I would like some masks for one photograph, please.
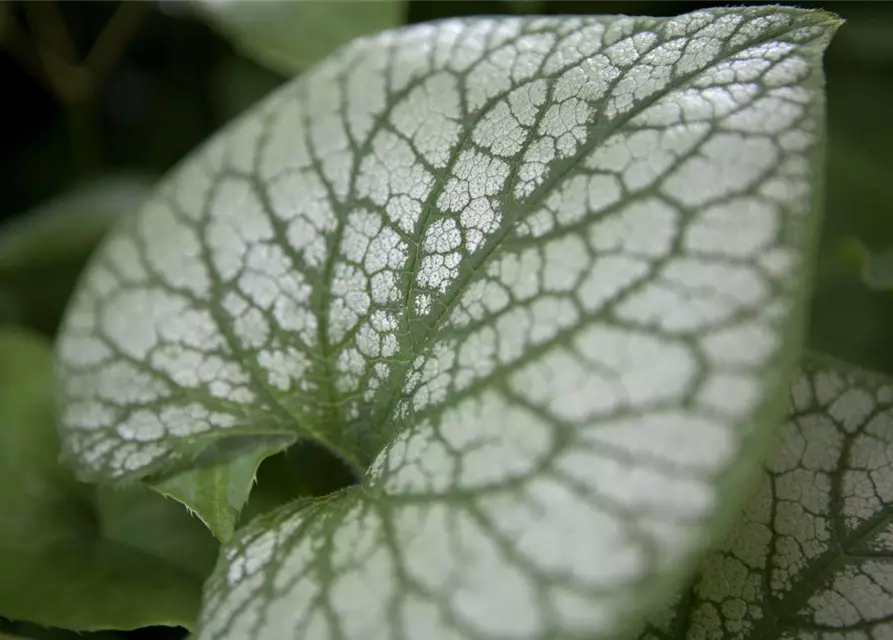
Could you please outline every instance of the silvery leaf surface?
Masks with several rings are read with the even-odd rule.
[[[632,627],[644,607],[670,596],[711,539],[737,511],[785,409],[785,389],[798,355],[815,229],[823,130],[821,55],[839,21],[825,13],[766,7],[708,10],[674,18],[483,18],[423,24],[356,41],[273,94],[175,170],[145,207],[105,242],[70,309],[58,351],[67,456],[85,477],[119,482],[189,470],[196,459],[255,454],[271,442],[312,439],[354,468],[359,484],[315,501],[301,500],[251,524],[232,541],[207,589],[198,638],[484,638],[609,637]]]
[[[656,618],[641,640],[698,639],[881,639],[893,634],[893,383],[889,378],[824,358],[807,358],[791,389],[791,411],[784,426],[777,452],[770,458],[757,489],[736,526],[717,551],[707,558],[693,587],[672,608]]]

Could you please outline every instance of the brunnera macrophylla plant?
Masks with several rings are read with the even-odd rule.
[[[701,565],[699,577],[688,590],[680,590],[675,606],[656,615],[638,640],[658,640],[670,638],[888,638],[893,616],[893,381],[824,357],[807,356],[790,389],[790,411],[780,431],[780,442],[763,470],[762,477],[731,534]]]
[[[720,638],[881,638],[890,633],[893,611],[893,380],[823,357],[807,355],[789,388],[790,408],[780,431],[780,441],[763,469],[757,487],[739,515],[734,528],[700,566],[699,575],[692,585],[679,591],[672,606],[655,613],[637,640]],[[280,515],[256,520],[244,533],[233,554],[247,554]],[[215,588],[228,589],[227,578],[218,570]]]
[[[782,422],[799,353],[817,217],[823,131],[822,54],[840,21],[822,12],[764,7],[708,10],[673,18],[489,18],[450,20],[389,31],[350,44],[276,92],[181,164],[136,215],[121,222],[96,255],[69,308],[57,348],[62,442],[67,461],[88,481],[145,484],[186,504],[226,544],[207,586],[195,638],[485,639],[636,636],[646,613],[661,609],[690,578],[697,562],[745,506]],[[276,452],[308,441],[350,468],[357,482],[330,493],[284,505],[233,533],[259,464]],[[767,552],[749,575],[789,555]],[[712,630],[733,619],[722,601]],[[755,594],[741,606],[762,607]]]

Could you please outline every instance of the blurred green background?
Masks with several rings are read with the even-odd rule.
[[[51,338],[80,269],[112,219],[132,212],[155,180],[228,121],[355,32],[452,16],[490,14],[605,14],[674,15],[705,7],[743,3],[552,0],[389,1],[357,3],[322,1],[311,4],[297,0],[282,4],[252,1],[217,10],[185,1],[0,1],[0,73],[6,114],[0,121],[0,322],[29,326]],[[860,274],[866,253],[893,249],[893,2],[786,3],[832,11],[846,19],[826,56],[828,103],[828,149],[824,222],[811,310],[809,346],[851,362],[893,374],[893,287],[893,253],[870,265],[870,279]],[[0,630],[35,638],[78,638],[0,619]],[[147,629],[126,634],[98,634],[96,638],[182,637],[181,631]],[[290,55],[274,50],[284,43]]]

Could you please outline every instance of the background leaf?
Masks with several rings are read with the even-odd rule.
[[[94,181],[0,225],[0,315],[48,334],[53,334],[83,266],[108,229],[124,213],[133,211],[148,192],[153,181],[149,177],[137,175],[115,175]]]
[[[281,439],[269,446],[254,447],[253,451],[233,458],[215,461],[161,480],[151,482],[150,486],[160,493],[189,506],[219,540],[226,541],[232,536],[242,508],[247,501],[261,461],[283,449],[289,441]]]
[[[57,463],[58,448],[53,408],[54,392],[51,349],[43,339],[23,330],[4,329],[0,331],[0,514],[0,568],[0,616],[51,626],[78,630],[129,629],[156,624],[190,627],[197,609],[201,586],[214,561],[217,547],[199,522],[189,517],[183,508],[140,486],[122,490],[98,489],[78,483]]]
[[[880,250],[876,251],[870,249],[853,237],[841,249],[845,254],[844,259],[848,260],[858,272],[863,284],[871,289],[885,291],[893,291],[893,249]]]
[[[254,2],[250,0],[195,0],[200,14],[232,39],[247,56],[287,76],[295,75],[354,38],[402,25],[405,10],[403,0],[343,0],[320,2],[309,0],[294,0],[287,2]]]
[[[681,598],[675,609],[659,619],[641,638],[650,640],[678,638],[839,638],[848,637],[881,638],[893,634],[893,380],[828,359],[807,358],[791,392],[792,411],[782,431],[780,446],[767,465],[759,488],[723,545],[704,564],[692,589]]]

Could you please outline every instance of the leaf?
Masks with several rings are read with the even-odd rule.
[[[374,33],[403,24],[404,0],[340,0],[336,2],[320,2],[312,0],[295,0],[287,2],[256,2],[248,0],[194,0],[199,14],[232,40],[249,57],[277,72],[290,77],[300,72],[332,52],[338,47],[360,36]]]
[[[109,228],[123,212],[133,211],[148,192],[151,182],[149,178],[139,175],[122,174],[109,176],[81,186],[30,211],[0,225],[0,316],[51,334],[55,329],[81,270],[94,249]]]
[[[278,452],[283,446],[272,445],[257,448],[251,453],[228,460],[219,461],[154,482],[150,486],[161,493],[195,509],[196,514],[218,539],[225,542],[231,537],[243,506],[247,502],[252,483],[262,460]]]
[[[98,489],[77,483],[57,462],[58,446],[53,414],[52,354],[48,345],[36,335],[19,329],[0,330],[0,514],[0,616],[74,630],[131,629],[154,624],[191,626],[198,606],[202,582],[212,568],[216,552],[212,537],[180,507],[139,486],[121,491]]]
[[[708,541],[736,515],[784,413],[785,393],[799,350],[815,228],[823,126],[821,55],[838,22],[826,13],[766,7],[708,10],[676,18],[482,18],[420,25],[355,42],[273,94],[167,178],[144,208],[106,240],[70,308],[58,349],[66,457],[86,478],[120,482],[185,468],[194,455],[231,440],[281,436],[312,440],[363,480],[316,501],[301,500],[251,522],[235,539],[209,586],[197,638],[380,638],[601,637],[621,633],[686,579]]]
[[[792,409],[781,433],[781,445],[766,466],[761,483],[738,524],[720,548],[707,559],[692,590],[645,634],[642,639],[697,638],[882,638],[893,632],[893,381],[828,359],[807,358],[791,390]]]
[[[893,249],[875,251],[870,249],[854,238],[849,238],[844,247],[847,260],[859,269],[862,282],[871,289],[893,291]]]
[[[203,527],[186,513],[184,509],[174,501],[164,499],[141,486],[122,488],[96,487],[94,497],[94,503],[102,524],[104,539],[146,554],[188,574],[191,582],[197,580],[201,583],[207,577],[216,558],[218,546]],[[153,625],[170,625],[171,621],[152,621]],[[190,627],[190,623],[178,622],[180,626]]]

